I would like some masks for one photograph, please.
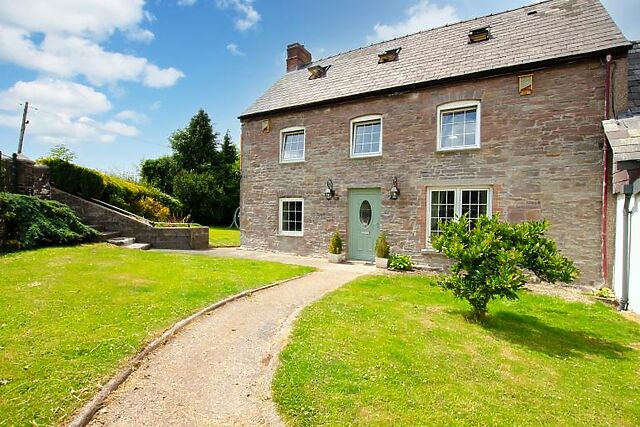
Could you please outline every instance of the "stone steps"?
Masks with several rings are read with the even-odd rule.
[[[102,232],[101,233],[101,241],[108,241],[108,240],[117,238],[120,236],[120,232],[114,231],[104,231]]]
[[[119,234],[121,234],[117,232],[118,236],[106,240],[106,242],[123,248],[137,250],[147,250],[151,248],[151,244],[147,243],[136,243],[136,237],[120,237]]]
[[[134,243],[132,244],[123,246],[123,248],[129,249],[140,250],[147,250],[151,248],[151,244],[147,243]]]
[[[115,238],[107,239],[106,242],[117,246],[128,246],[134,244],[136,239],[132,237],[113,237]]]

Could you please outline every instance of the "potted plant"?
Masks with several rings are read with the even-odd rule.
[[[386,269],[388,265],[388,261],[390,250],[390,248],[385,236],[382,232],[378,237],[376,241],[375,250],[376,255],[375,260],[375,264],[377,268],[382,268]]]
[[[341,237],[339,231],[336,230],[332,236],[328,248],[328,261],[331,263],[340,263],[345,261],[345,255],[342,253],[343,249],[343,245]]]

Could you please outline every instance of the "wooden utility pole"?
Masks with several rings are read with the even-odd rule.
[[[25,102],[22,119],[20,134],[19,140],[18,149],[17,153],[19,154],[22,153],[23,144],[25,129],[26,131],[26,125],[29,123],[27,119],[27,115],[29,103]]]

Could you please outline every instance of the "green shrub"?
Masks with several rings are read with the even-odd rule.
[[[396,254],[392,254],[389,258],[388,265],[388,269],[398,271],[408,271],[413,270],[414,266],[411,256],[407,255]]]
[[[59,189],[72,194],[79,194],[86,198],[92,198],[100,200],[151,220],[164,221],[171,215],[177,216],[181,215],[181,203],[176,199],[154,188],[147,187],[64,161],[60,159],[50,158],[44,158],[37,161],[48,166],[50,170],[52,184]]]
[[[376,257],[381,258],[387,258],[389,257],[390,249],[389,245],[386,239],[386,237],[382,232],[377,238],[375,247]]]
[[[145,196],[137,201],[137,206],[139,211],[143,217],[148,218],[152,218],[157,221],[167,221],[170,215],[170,210],[165,206],[156,200],[150,197]]]
[[[602,287],[594,292],[595,296],[602,298],[610,299],[614,299],[615,295],[612,289],[606,287]]]
[[[549,226],[547,221],[531,221],[514,224],[499,221],[499,214],[492,217],[481,216],[472,226],[465,214],[457,220],[439,223],[441,233],[433,238],[433,247],[451,259],[456,261],[451,268],[451,274],[439,276],[438,283],[441,287],[452,292],[456,297],[467,300],[473,308],[473,318],[480,321],[486,316],[488,303],[496,298],[518,299],[517,291],[523,287],[527,279],[523,270],[529,270],[543,280],[551,283],[560,282],[568,283],[574,281],[579,273],[573,262],[559,253],[553,240],[543,237]]]
[[[0,193],[0,247],[4,250],[27,249],[43,246],[62,244],[73,244],[98,238],[99,233],[81,222],[78,218],[67,206],[57,202],[38,198],[33,196],[29,196],[6,193]]]
[[[328,249],[329,253],[334,254],[341,254],[343,250],[343,243],[339,231],[336,230],[332,236],[329,244]]]

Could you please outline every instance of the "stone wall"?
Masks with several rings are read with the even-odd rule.
[[[208,228],[203,226],[187,227],[155,227],[136,219],[85,200],[52,187],[51,192],[51,198],[71,207],[74,211],[86,224],[103,227],[107,231],[117,231],[127,237],[135,237],[138,242],[149,243],[156,249],[208,249],[209,235]]]
[[[32,160],[21,154],[14,154],[10,157],[0,152],[0,191],[7,191],[20,194],[33,195],[48,198],[50,189],[50,176],[48,166],[37,164]]]
[[[600,242],[603,132],[601,126],[604,107],[604,66],[596,58],[534,71],[533,95],[523,97],[517,93],[518,73],[431,87],[414,91],[245,120],[242,129],[241,243],[243,247],[324,257],[332,231],[338,229],[346,240],[348,215],[347,191],[352,188],[380,188],[382,193],[381,230],[387,234],[393,251],[412,254],[419,263],[441,265],[444,259],[427,251],[426,197],[429,186],[490,186],[493,190],[493,210],[509,221],[546,218],[551,221],[550,236],[556,239],[561,250],[576,261],[582,272],[580,285],[594,286],[602,284]],[[475,150],[436,152],[436,109],[439,104],[461,100],[481,100],[481,148]],[[356,117],[380,113],[383,118],[383,154],[379,157],[350,159],[350,120]],[[305,197],[304,237],[278,236],[279,197]],[[279,130],[291,126],[304,126],[306,130],[306,159],[305,163],[279,164]],[[322,194],[328,177],[333,180],[338,198],[327,202]],[[397,201],[387,198],[394,176],[398,177],[401,194]],[[271,121],[271,133],[262,133],[261,122],[264,118]],[[626,73],[626,58],[616,60]],[[627,83],[616,78],[618,87]],[[610,197],[609,211],[613,213],[613,204]],[[608,244],[613,242],[611,229]]]

